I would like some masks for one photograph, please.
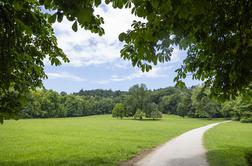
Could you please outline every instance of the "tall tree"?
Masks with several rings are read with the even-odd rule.
[[[211,0],[193,1],[195,0],[147,0],[143,1],[135,0],[105,0],[106,4],[111,3],[114,8],[131,8],[132,13],[139,17],[145,18],[143,22],[139,21],[135,21],[131,24],[133,29],[119,35],[119,39],[125,43],[124,47],[121,51],[121,57],[132,61],[133,66],[138,66],[144,71],[149,71],[156,63],[169,61],[174,45],[180,46],[179,48],[188,50],[188,55],[180,69],[177,70],[178,75],[175,79],[179,85],[182,85],[182,79],[186,77],[188,73],[192,72],[195,79],[205,80],[205,86],[210,86],[212,94],[217,96],[226,98],[235,96],[239,93],[244,93],[251,88],[252,74],[251,70],[252,66],[252,28],[252,1],[248,0],[231,0],[227,1]],[[28,91],[42,86],[42,79],[46,78],[43,61],[47,56],[52,65],[61,65],[61,60],[68,62],[67,57],[58,46],[52,27],[52,23],[56,21],[61,22],[64,16],[73,23],[72,26],[73,31],[77,31],[79,27],[89,30],[100,35],[104,34],[104,30],[100,27],[103,22],[103,18],[98,15],[94,15],[94,8],[101,4],[101,0],[1,0],[0,5],[0,109],[0,122],[3,121],[3,117],[14,116],[24,105]],[[52,10],[50,13],[45,13],[42,9]]]
[[[192,106],[193,106],[195,110],[194,117],[206,118],[210,118],[217,117],[219,116],[221,107],[220,108],[220,103],[219,103],[214,99],[210,99],[208,90],[209,91],[210,90],[199,87],[197,87],[193,89],[192,94]]]
[[[252,66],[252,1],[248,0],[231,0],[227,1],[211,0],[212,1],[204,0],[199,1],[191,0],[148,0],[144,1],[134,0],[131,1],[111,0],[106,1],[113,3],[113,6],[120,8],[124,5],[127,9],[133,3],[132,11],[136,16],[144,18],[144,21],[134,21],[132,25],[133,29],[119,35],[119,39],[125,42],[124,48],[121,51],[121,56],[126,59],[132,60],[132,64],[140,67],[144,70],[148,71],[153,64],[170,60],[171,53],[174,45],[178,45],[180,49],[188,49],[188,55],[180,69],[177,70],[178,76],[174,79],[180,84],[182,84],[182,79],[186,77],[187,73],[193,72],[193,78],[204,80],[206,86],[210,86],[212,94],[222,97],[227,98],[231,96],[235,96],[240,92],[244,92],[251,88],[252,74],[251,70]]]
[[[129,90],[129,94],[126,100],[125,106],[128,111],[129,116],[133,116],[136,112],[138,109],[142,111],[144,111],[147,106],[147,104],[149,100],[149,93],[145,84],[143,84],[137,85],[139,84],[132,86]]]
[[[117,103],[114,107],[112,111],[112,117],[116,117],[116,118],[120,117],[121,119],[126,116],[126,111],[124,105],[121,103]]]
[[[176,114],[177,107],[180,101],[180,95],[177,93],[169,96],[164,96],[161,101],[160,103],[160,107],[159,105],[161,112],[166,113],[172,114]]]

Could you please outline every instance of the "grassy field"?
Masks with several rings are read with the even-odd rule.
[[[190,129],[202,126],[213,122],[214,121],[187,118],[183,118],[176,116],[166,116],[161,120],[151,121],[153,120],[143,120],[143,121],[127,119],[114,119],[109,115],[103,115],[99,116],[95,116],[76,118],[48,119],[33,119],[29,120],[7,121],[2,125],[0,125],[0,165],[56,165],[106,165],[117,165],[120,161],[129,159],[142,150],[153,147],[170,139]]]
[[[207,158],[208,156],[208,161],[210,162],[210,166],[252,166],[252,124],[248,124],[237,122],[230,122],[228,123],[222,124],[216,127],[209,130],[204,136],[205,146],[207,147],[208,151]],[[248,161],[249,159],[250,157],[250,161]]]

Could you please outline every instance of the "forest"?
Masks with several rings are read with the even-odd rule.
[[[117,91],[97,89],[95,90],[81,90],[77,93],[68,94],[64,92],[59,93],[52,90],[42,90],[32,91],[29,95],[29,99],[26,107],[20,112],[19,117],[22,118],[47,118],[70,117],[76,117],[92,115],[108,114],[112,114],[113,117],[121,118],[126,117],[133,117],[136,119],[141,119],[146,118],[157,119],[162,117],[162,114],[171,114],[178,115],[183,117],[186,116],[194,118],[223,118],[239,120],[242,122],[252,122],[252,100],[251,95],[241,95],[232,100],[222,101],[216,99],[210,95],[210,90],[201,86],[195,86],[188,88],[184,88],[170,87],[153,90],[148,89],[145,84],[131,86],[128,91],[123,91],[117,90]]]

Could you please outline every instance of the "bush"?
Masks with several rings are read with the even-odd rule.
[[[115,105],[112,111],[112,117],[116,117],[116,118],[120,117],[122,119],[126,114],[125,108],[123,104],[121,103],[119,103]]]
[[[248,166],[251,166],[252,164],[252,151],[250,151],[246,153],[245,157],[247,161]]]
[[[232,117],[231,120],[236,121],[240,121],[240,117],[234,116],[236,117]]]
[[[246,111],[242,113],[242,118],[248,118],[252,117],[252,112],[248,111]]]
[[[245,123],[252,123],[252,112],[248,111],[246,111],[242,113],[242,116],[240,122]]]
[[[151,117],[154,121],[154,119],[158,119],[162,118],[162,113],[161,112],[157,110],[153,110],[151,113]]]
[[[252,117],[248,117],[250,118],[241,118],[240,122],[243,123],[252,123]]]
[[[145,115],[145,114],[142,110],[138,109],[137,109],[136,113],[134,115],[134,119],[138,119],[142,120]]]

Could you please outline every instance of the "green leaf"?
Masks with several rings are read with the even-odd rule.
[[[97,7],[101,4],[101,0],[95,0],[95,6]]]
[[[72,26],[73,31],[76,32],[77,32],[78,28],[77,22],[76,20]]]
[[[178,80],[175,86],[179,88],[185,88],[186,86],[184,82],[180,80],[179,82]]]
[[[108,4],[110,3],[110,0],[105,0],[105,3]]]
[[[125,40],[126,34],[127,33],[121,33],[119,36],[119,40],[122,42]]]
[[[59,12],[58,13],[57,21],[60,22],[62,22],[63,18],[63,13]]]
[[[54,13],[54,14],[50,16],[48,20],[50,24],[51,23],[54,23],[56,20],[57,13]]]

